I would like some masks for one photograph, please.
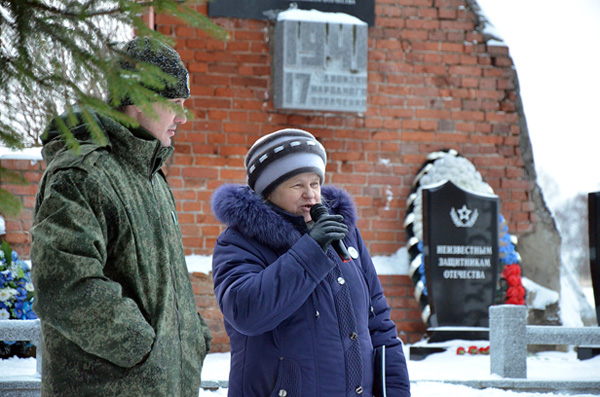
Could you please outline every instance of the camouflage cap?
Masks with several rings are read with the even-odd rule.
[[[131,59],[153,65],[158,67],[165,73],[172,76],[176,79],[175,83],[166,84],[163,90],[152,89],[162,96],[169,99],[180,98],[187,98],[190,96],[189,81],[189,74],[178,53],[171,47],[158,40],[146,37],[141,38],[139,37],[132,40],[126,44],[123,50]],[[127,59],[123,58],[119,60],[119,66],[124,69],[131,70],[135,70],[137,66]],[[130,98],[127,96],[121,101],[121,105],[129,105],[133,104]]]

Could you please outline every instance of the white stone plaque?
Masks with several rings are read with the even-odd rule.
[[[338,13],[325,13],[317,11],[291,10],[279,14],[275,32],[274,77],[274,99],[276,108],[358,112],[366,112],[367,102],[367,40],[368,28],[367,24],[352,16]]]

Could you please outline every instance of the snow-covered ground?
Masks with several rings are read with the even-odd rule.
[[[412,383],[412,397],[446,397],[450,396],[473,397],[525,397],[559,395],[559,393],[534,393],[509,391],[489,388],[481,390],[459,385],[444,383],[444,381],[465,380],[489,380],[500,379],[497,375],[490,375],[490,357],[486,355],[456,355],[456,349],[463,346],[466,350],[469,346],[485,347],[490,345],[487,341],[453,341],[446,344],[450,346],[446,352],[434,354],[421,361],[408,361],[409,373]],[[529,356],[527,360],[528,380],[600,381],[600,356],[589,360],[579,361],[575,351],[571,350],[567,352],[542,352]],[[407,274],[408,258],[405,248],[401,248],[394,255],[372,257],[378,274]],[[229,371],[229,353],[213,353],[208,356],[203,369],[203,380],[227,380]],[[212,256],[187,256],[188,271],[210,273]],[[214,391],[201,391],[200,396],[212,397],[228,395],[225,389]],[[585,292],[592,306],[594,302],[590,287]],[[410,345],[405,347],[407,359],[408,358]],[[588,394],[569,394],[577,396],[591,396]],[[539,295],[540,300],[550,293]]]
[[[565,394],[553,393],[520,392],[489,388],[480,390],[461,385],[445,383],[443,381],[470,380],[491,380],[500,379],[497,375],[490,375],[490,357],[486,355],[456,355],[457,347],[468,347],[474,345],[478,347],[484,347],[489,345],[487,341],[457,341],[447,343],[451,346],[446,352],[433,354],[421,361],[407,361],[413,397],[447,397],[451,396],[472,397],[512,397],[557,396]],[[600,356],[579,362],[574,351],[567,352],[540,352],[527,358],[528,380],[537,381],[549,380],[554,381],[564,380],[571,381],[600,381]],[[201,379],[217,381],[228,379],[230,353],[212,353],[207,356]],[[28,375],[35,373],[35,360],[13,358],[6,360],[0,360],[0,377]],[[198,397],[227,396],[227,389],[222,388],[215,391],[201,390]],[[573,396],[592,396],[592,394],[569,394]],[[407,358],[409,355],[409,346],[405,346]]]
[[[490,375],[490,357],[486,355],[457,355],[455,350],[459,347],[467,348],[470,346],[485,347],[490,345],[487,341],[463,341],[457,340],[447,343],[451,346],[446,352],[433,354],[421,361],[414,361],[408,360],[408,367],[413,397],[457,396],[468,397],[517,396],[516,392],[497,389],[489,389],[480,390],[460,385],[448,384],[443,381],[468,380],[491,380],[500,379],[497,375]],[[542,352],[529,356],[527,361],[528,371],[528,380],[563,380],[596,381],[600,380],[600,356],[589,360],[579,361],[574,351],[567,352]],[[229,353],[213,353],[208,356],[204,365],[203,380],[226,380],[229,370]],[[199,396],[213,396],[226,395],[225,390],[212,391],[202,391]],[[548,396],[554,394],[548,394],[520,392],[519,397],[539,396],[543,395]],[[409,346],[405,346],[405,355],[409,357]],[[585,393],[577,396],[587,396]]]
[[[464,347],[467,351],[469,346],[484,347],[490,346],[488,341],[464,341],[456,340],[443,344],[449,349],[444,352],[433,354],[421,361],[407,360],[413,397],[446,397],[450,396],[473,397],[512,397],[559,396],[565,393],[543,393],[510,391],[491,388],[479,389],[443,382],[460,381],[476,381],[497,380],[501,378],[490,374],[490,357],[486,355],[456,355],[457,347]],[[527,361],[527,379],[533,381],[600,381],[600,356],[588,360],[578,361],[576,352],[572,350],[566,352],[550,351],[529,355]],[[210,353],[205,361],[202,376],[203,381],[227,381],[229,372],[230,353]],[[401,249],[392,256],[373,257],[374,263],[379,274],[406,274],[407,258],[405,249]],[[35,374],[36,370],[35,358],[25,359],[12,358],[7,360],[0,360],[0,378]],[[188,271],[207,273],[211,270],[211,256],[187,256]],[[214,391],[201,390],[198,397],[215,397],[227,395],[227,388]],[[589,397],[593,394],[568,394],[572,396]],[[587,291],[587,295],[593,305],[593,298],[591,291]],[[410,346],[406,344],[405,352],[408,359]]]

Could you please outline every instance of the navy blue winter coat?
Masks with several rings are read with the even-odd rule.
[[[231,341],[231,365],[229,381],[229,396],[237,397],[296,396],[315,397],[372,396],[373,379],[373,348],[386,344],[387,397],[410,396],[408,375],[401,342],[390,316],[390,311],[369,254],[356,226],[357,217],[351,197],[342,190],[328,186],[322,187],[322,201],[329,207],[330,213],[341,214],[351,231],[343,241],[350,251],[357,250],[353,260],[344,264],[331,247],[326,255],[309,234],[303,217],[290,214],[263,200],[245,185],[224,185],[215,192],[211,202],[215,216],[228,227],[218,238],[213,255],[213,273],[215,294],[224,317],[225,327]]]

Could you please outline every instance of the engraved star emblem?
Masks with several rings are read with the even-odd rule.
[[[462,208],[460,208],[457,212],[461,221],[468,221],[472,210],[468,209],[466,206],[466,204],[464,204]]]

